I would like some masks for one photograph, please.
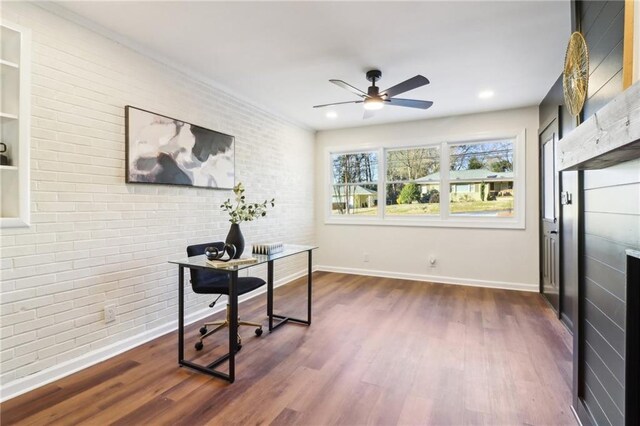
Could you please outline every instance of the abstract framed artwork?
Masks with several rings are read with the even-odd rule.
[[[219,189],[232,189],[234,185],[234,155],[235,141],[233,136],[207,129],[185,122],[127,105],[125,109],[126,159],[126,183],[145,183],[189,186]]]

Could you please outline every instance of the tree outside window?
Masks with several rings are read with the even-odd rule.
[[[438,215],[440,211],[439,197],[440,177],[440,149],[436,147],[419,147],[415,148],[386,150],[386,192],[385,215],[395,216],[414,215]]]
[[[519,221],[516,226],[521,226],[524,216],[516,212],[516,205],[521,206],[523,194],[516,194],[516,188],[523,189],[522,182],[516,180],[514,158],[515,146],[523,150],[524,138],[519,136],[512,139],[502,139],[457,143],[443,143],[402,148],[394,148],[330,154],[331,184],[331,216],[369,216],[381,218],[428,218],[429,223],[439,217],[441,221],[462,222],[455,217],[475,217],[464,221],[465,223],[480,224],[479,218],[513,218]],[[448,169],[444,174],[441,165],[446,164]],[[511,227],[514,221],[505,221],[506,226]],[[385,170],[379,175],[378,171],[383,165]],[[502,220],[493,220],[492,227]]]
[[[378,196],[377,192],[378,170],[378,152],[358,152],[345,154],[335,154],[331,155],[332,169],[332,190],[333,188],[331,207],[332,214],[341,215],[377,215]]]

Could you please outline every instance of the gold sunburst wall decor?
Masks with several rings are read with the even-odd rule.
[[[588,50],[586,42],[583,36],[580,32],[573,32],[570,37],[566,52],[563,79],[563,90],[565,103],[569,111],[572,116],[578,116],[584,105],[587,94],[589,75],[589,65]]]

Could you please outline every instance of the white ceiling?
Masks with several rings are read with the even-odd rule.
[[[149,53],[165,58],[206,77],[261,106],[315,129],[340,128],[504,109],[538,104],[561,72],[570,26],[569,1],[450,2],[318,2],[64,2],[59,4],[70,11],[128,39]],[[384,89],[417,74],[425,75],[432,84],[403,94],[399,97],[434,101],[434,106],[427,111],[387,106],[372,119],[362,120],[362,105],[335,106],[338,117],[332,120],[325,117],[327,109],[312,109],[313,105],[357,99],[354,95],[330,83],[328,79],[340,79],[366,91],[365,71],[379,68],[384,75],[378,85]],[[494,98],[482,100],[477,97],[478,92],[488,89],[495,91]]]

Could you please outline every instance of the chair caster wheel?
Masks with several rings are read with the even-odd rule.
[[[195,349],[198,351],[202,350],[204,345],[203,346],[203,342],[200,341],[195,344]]]
[[[204,326],[200,328],[199,331],[201,335],[205,335],[207,332],[208,331],[206,326]]]
[[[263,332],[262,328],[257,328],[255,331],[256,336],[258,336],[258,337],[262,335],[263,333]]]

